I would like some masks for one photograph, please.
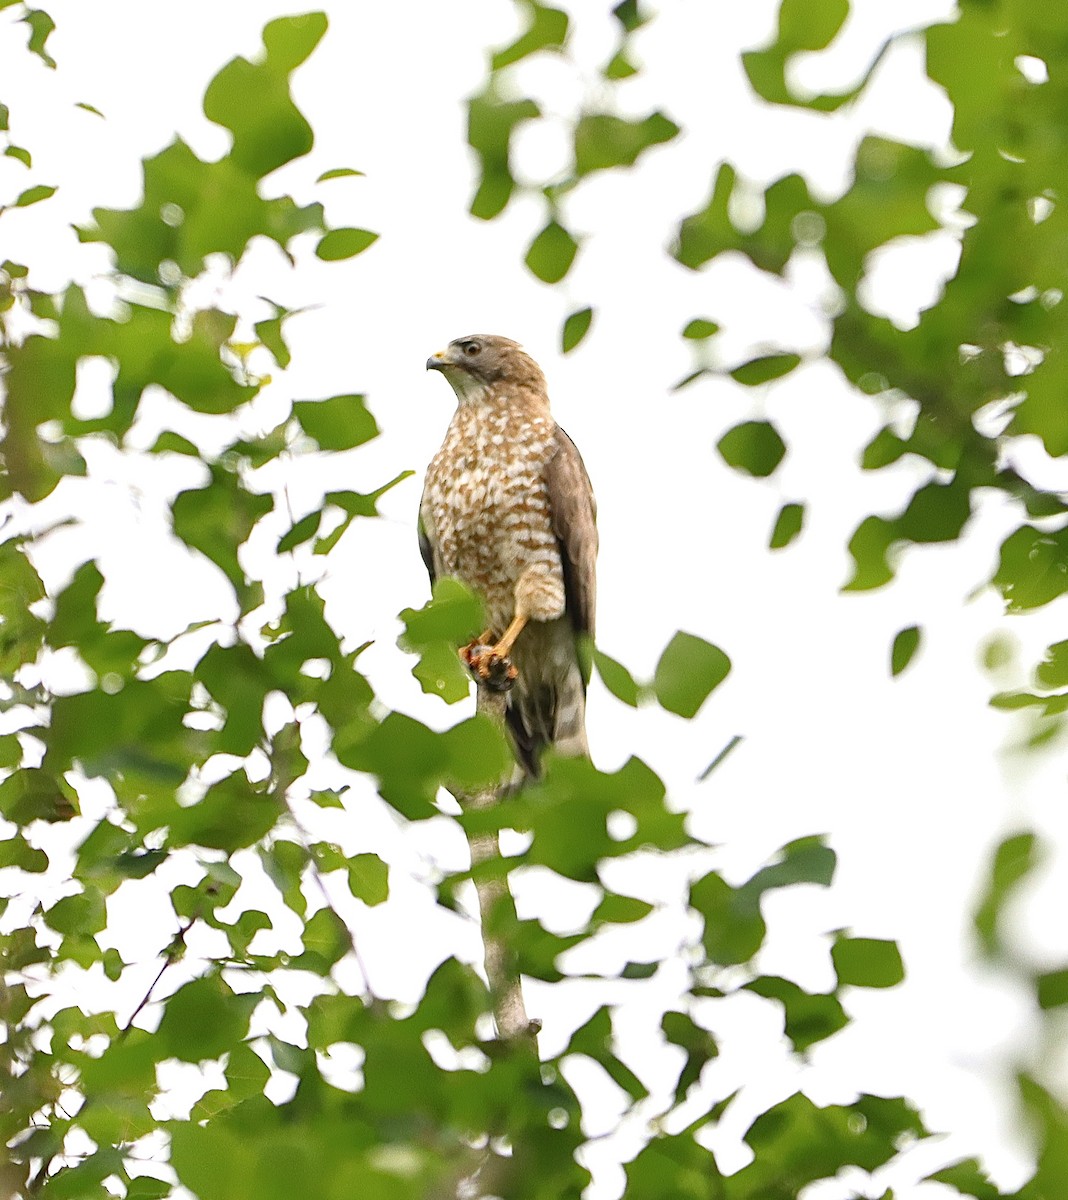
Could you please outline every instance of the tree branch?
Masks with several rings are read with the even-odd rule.
[[[472,873],[477,893],[482,923],[486,973],[499,1035],[502,1040],[529,1039],[536,1053],[536,1036],[541,1023],[529,1019],[526,1011],[519,972],[514,953],[507,941],[488,932],[503,917],[507,926],[515,921],[515,907],[506,871],[490,874],[479,870],[481,865],[501,858],[497,831],[485,833],[468,834]],[[503,734],[505,719],[506,693],[478,683],[476,711],[486,715]],[[502,781],[472,793],[454,792],[463,811],[477,811],[492,808],[501,802],[506,783]]]

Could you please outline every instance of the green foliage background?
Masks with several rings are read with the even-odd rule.
[[[166,1197],[180,1185],[205,1200],[317,1195],[402,1198],[450,1196],[479,1170],[481,1190],[515,1197],[577,1197],[589,1182],[581,1101],[567,1081],[567,1061],[592,1060],[636,1106],[648,1097],[639,1066],[621,1058],[608,1000],[540,1065],[522,1047],[494,1040],[482,979],[454,957],[442,962],[411,1009],[371,992],[345,910],[387,902],[390,871],[378,856],[309,835],[312,811],[347,807],[344,795],[308,786],[308,727],[320,719],[339,765],[374,778],[380,795],[406,823],[438,816],[440,788],[477,788],[498,778],[507,754],[495,730],[476,717],[441,733],[380,703],[313,588],[274,589],[247,543],[286,497],[264,482],[263,468],[289,456],[353,451],[378,434],[364,396],[347,394],[300,402],[263,437],[230,437],[232,420],[264,385],[248,366],[252,348],[266,347],[281,372],[291,364],[281,303],[266,320],[200,302],[190,284],[210,269],[236,270],[257,237],[290,254],[309,237],[323,262],[351,259],[375,242],[372,230],[328,227],[322,204],[261,196],[262,178],[312,149],[313,131],[290,95],[290,77],[327,33],[326,17],[316,12],[270,22],[259,58],[226,64],[205,93],[204,114],[233,134],[228,154],[205,162],[179,139],[143,162],[143,201],[133,210],[97,209],[79,237],[111,249],[110,304],[101,308],[74,285],[54,295],[17,261],[0,263],[4,521],[0,532],[0,654],[4,663],[0,864],[8,896],[2,929],[0,1183],[7,1195]],[[1019,0],[964,0],[958,20],[924,29],[929,73],[954,104],[954,157],[874,137],[859,146],[850,187],[826,202],[796,173],[764,188],[764,218],[751,230],[735,225],[730,198],[742,184],[730,163],[711,163],[709,200],[669,234],[674,258],[694,272],[729,250],[780,276],[800,244],[820,251],[840,294],[827,355],[860,390],[893,391],[916,402],[909,433],[886,426],[865,450],[864,467],[875,472],[910,454],[938,468],[895,516],[870,515],[852,536],[853,590],[887,584],[903,547],[958,540],[982,490],[1004,491],[1020,506],[991,581],[1014,612],[1046,606],[1068,589],[1065,501],[1012,466],[1013,440],[1034,434],[1054,458],[1068,452],[1062,317],[1068,242],[1061,194],[1068,105],[1068,12]],[[688,984],[677,1006],[657,1014],[655,1035],[679,1065],[672,1097],[646,1120],[640,1146],[625,1167],[627,1196],[783,1200],[852,1166],[859,1183],[929,1132],[907,1099],[868,1096],[822,1107],[798,1091],[748,1127],[749,1166],[725,1176],[702,1140],[734,1098],[708,1098],[699,1081],[718,1051],[716,1005],[741,990],[775,1002],[797,1055],[846,1026],[848,988],[893,988],[904,975],[895,944],[842,931],[825,939],[837,982],[820,994],[752,965],[767,933],[761,900],[773,890],[831,884],[836,855],[821,837],[797,839],[740,885],[703,868],[689,885],[690,935],[663,958],[684,963]],[[178,642],[110,625],[97,611],[104,575],[89,558],[58,594],[47,596],[34,560],[44,531],[25,516],[85,467],[88,448],[102,441],[122,452],[147,388],[155,387],[214,423],[216,451],[165,431],[150,452],[199,462],[203,483],[179,492],[170,508],[175,536],[223,572],[239,616],[213,622],[196,662],[185,665]],[[562,937],[533,919],[504,915],[494,929],[531,979],[563,981],[559,956],[609,926],[642,921],[650,904],[606,885],[605,863],[639,851],[706,853],[652,769],[635,757],[613,774],[574,760],[552,763],[545,779],[491,812],[455,817],[471,834],[502,826],[526,834],[525,849],[486,871],[536,864],[602,892],[585,929]],[[489,222],[525,191],[545,207],[542,228],[517,255],[546,284],[566,279],[585,237],[568,229],[567,196],[586,179],[673,144],[681,128],[657,108],[638,120],[613,112],[612,88],[638,71],[632,42],[652,15],[632,0],[613,8],[619,45],[603,67],[598,103],[573,121],[571,170],[537,184],[513,178],[509,144],[519,125],[544,119],[537,103],[517,91],[513,68],[534,53],[567,54],[573,25],[565,12],[524,0],[525,33],[491,54],[484,86],[470,99],[468,133],[480,170],[470,211]],[[897,238],[938,229],[949,184],[965,227],[958,269],[912,330],[867,311],[862,285],[872,252]],[[790,85],[792,56],[828,46],[850,13],[847,0],[783,0],[776,42],[743,58],[752,89],[770,103],[832,113],[864,92],[798,97]],[[668,644],[648,684],[601,652],[594,661],[617,698],[692,717],[731,668],[724,651],[683,632]],[[974,921],[978,951],[1031,986],[1043,1014],[1067,1004],[1066,970],[1032,971],[1003,937],[1001,910],[1043,852],[1034,834],[1020,833],[1001,845]],[[402,614],[423,688],[453,701],[467,692],[450,646],[478,631],[477,604],[447,583],[426,607]],[[1019,1200],[1060,1197],[1068,1180],[1068,1112],[1024,1072],[1017,1089],[1036,1131],[1036,1167]],[[149,884],[166,889],[173,916],[153,982],[109,944],[108,923]],[[291,521],[274,550],[329,552],[401,477],[328,494],[323,507]],[[742,364],[720,361],[717,325],[697,314],[681,333],[695,354],[690,382],[714,374],[760,389],[798,369],[808,352],[786,346]],[[757,412],[719,440],[722,459],[757,480],[774,474],[788,447],[776,427]],[[1068,642],[1055,644],[1030,688],[994,701],[1055,716],[1068,704]],[[79,363],[102,357],[114,370],[109,411],[86,419],[72,406]],[[32,149],[9,140],[14,94],[0,108],[0,132],[28,179],[13,208],[48,203],[55,189],[35,178]],[[174,1065],[214,1062],[208,1086],[187,1115],[164,1104]],[[0,0],[28,49],[50,67],[51,18],[14,0]],[[952,1193],[992,1200],[1003,1195],[972,1161],[948,1165],[933,1177]],[[59,651],[83,668],[78,689],[50,692],[39,665]],[[803,527],[804,504],[792,501],[779,513],[771,547],[787,546]],[[592,303],[566,318],[561,346],[576,350],[597,318]],[[66,872],[74,884],[48,908],[34,901],[36,876]],[[909,626],[893,642],[890,670],[906,670],[922,635]],[[299,950],[261,948],[282,921],[299,926]],[[453,908],[466,871],[433,880],[438,903]],[[264,703],[280,693],[293,716],[268,734]],[[113,1004],[84,1002],[79,981],[111,981]],[[663,966],[629,962],[617,977],[640,982]],[[285,1100],[263,1094],[280,1072],[296,1081]],[[342,1080],[330,1064],[344,1055],[359,1067]],[[1034,83],[1020,61],[1042,63],[1046,80]],[[290,1034],[264,1032],[276,1015]]]

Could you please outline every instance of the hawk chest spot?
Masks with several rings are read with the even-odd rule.
[[[550,534],[548,504],[542,472],[549,436],[536,422],[510,423],[498,420],[472,424],[461,419],[454,424],[431,470],[429,493],[444,568],[488,595],[504,588],[510,590],[527,563],[532,534],[536,531],[539,543]]]

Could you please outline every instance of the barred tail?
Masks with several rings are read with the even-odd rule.
[[[585,728],[585,685],[577,661],[569,665],[562,681],[556,685],[539,683],[533,687],[525,686],[522,675],[510,696],[506,716],[518,759],[528,777],[535,778],[540,774],[540,759],[545,747],[551,745],[560,754],[566,756],[580,756],[589,754]]]

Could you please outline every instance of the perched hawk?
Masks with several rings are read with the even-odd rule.
[[[432,581],[441,574],[455,576],[482,597],[489,629],[464,654],[471,668],[486,680],[508,659],[514,667],[515,684],[508,696],[507,719],[519,760],[529,774],[537,775],[541,749],[550,744],[563,754],[586,754],[585,689],[589,671],[580,665],[580,638],[593,636],[595,603],[596,507],[590,481],[576,446],[552,418],[543,372],[516,342],[500,336],[477,335],[457,339],[427,361],[427,368],[443,372],[459,401],[443,444],[429,466],[420,507],[420,547]]]

